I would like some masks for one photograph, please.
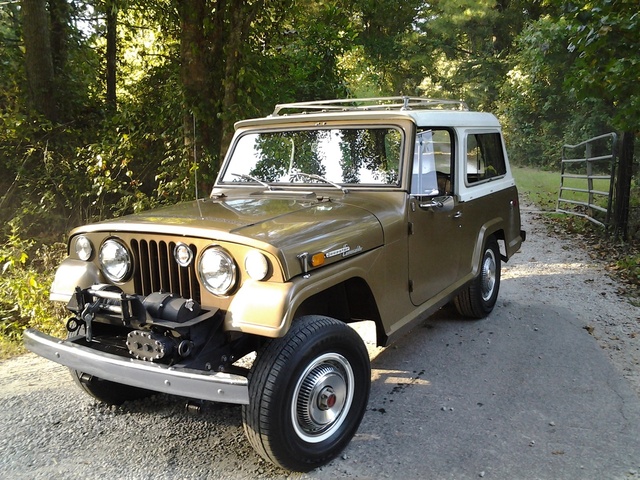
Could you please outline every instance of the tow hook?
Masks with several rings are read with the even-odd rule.
[[[86,338],[87,342],[92,342],[92,322],[95,317],[95,313],[100,309],[100,301],[96,300],[95,302],[86,304],[80,316],[80,320],[86,325]]]

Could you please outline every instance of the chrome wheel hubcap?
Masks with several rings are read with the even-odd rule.
[[[484,301],[489,301],[493,294],[496,283],[497,262],[493,250],[490,249],[486,251],[481,270],[481,294]]]
[[[320,442],[334,434],[343,423],[353,400],[354,390],[354,378],[351,366],[345,357],[336,353],[328,353],[317,358],[307,367],[301,376],[295,388],[291,412],[294,429],[300,438],[311,443]]]

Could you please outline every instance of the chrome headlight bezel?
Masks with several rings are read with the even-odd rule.
[[[132,256],[128,249],[123,242],[115,238],[110,238],[102,243],[99,253],[99,260],[102,273],[110,280],[115,283],[121,283],[127,281],[133,271]]]
[[[173,251],[173,255],[176,263],[182,267],[188,267],[192,262],[194,257],[193,252],[190,247],[186,244],[182,242],[178,242],[175,246]]]
[[[237,266],[233,257],[222,248],[218,246],[211,246],[204,250],[200,256],[197,267],[198,274],[201,284],[211,293],[218,296],[225,296],[235,288],[237,280]]]
[[[89,261],[93,255],[93,245],[91,241],[84,235],[80,235],[75,238],[74,243],[74,251],[78,258],[83,261]]]

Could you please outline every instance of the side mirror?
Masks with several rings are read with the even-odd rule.
[[[441,196],[439,197],[435,197],[426,202],[419,203],[419,207],[423,209],[435,209],[446,212],[453,210],[455,204],[453,196]]]

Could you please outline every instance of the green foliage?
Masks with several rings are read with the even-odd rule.
[[[620,257],[616,262],[616,270],[619,271],[628,283],[640,286],[640,253],[636,251]]]
[[[596,0],[580,6],[570,3],[567,8],[571,21],[571,42],[568,49],[576,54],[575,67],[568,78],[568,82],[582,98],[603,98],[615,106],[614,122],[620,130],[631,131],[640,130],[640,87],[637,82],[640,77],[640,58],[637,54],[640,50],[640,19],[637,2],[631,1]]]
[[[56,80],[56,88],[65,93],[58,96],[59,123],[48,121],[32,110],[26,79],[24,52],[21,35],[19,9],[9,6],[0,10],[0,30],[4,41],[0,45],[3,60],[0,64],[0,162],[4,174],[0,178],[0,220],[20,219],[26,233],[55,238],[71,224],[78,223],[79,217],[74,214],[80,192],[84,191],[86,185],[82,180],[74,160],[76,147],[90,141],[95,132],[92,127],[101,120],[98,100],[95,96],[95,74],[91,73],[96,63],[96,57],[89,44],[80,41],[64,55],[64,66]],[[80,39],[78,32],[70,29],[68,43]]]
[[[350,19],[350,5],[346,2],[335,0],[327,2],[296,2],[279,18],[274,18],[271,23],[265,19],[255,24],[247,59],[253,64],[253,70],[243,67],[240,99],[254,109],[256,115],[269,114],[275,103],[340,97],[346,94],[343,70],[339,60],[351,47],[356,33]]]
[[[537,2],[500,2],[493,0],[455,0],[446,2],[423,3],[415,22],[416,29],[419,33],[417,40],[419,47],[416,52],[421,61],[415,63],[423,76],[418,89],[429,96],[463,99],[475,109],[494,110],[499,96],[499,90],[509,69],[509,55],[513,48],[514,39],[527,21],[537,19],[544,5]]]
[[[518,52],[513,55],[513,67],[508,73],[500,95],[504,100],[498,108],[504,122],[511,158],[521,165],[551,167],[558,168],[560,159],[558,147],[563,143],[563,129],[554,127],[561,117],[566,119],[566,110],[558,109],[558,105],[576,105],[575,99],[562,89],[562,77],[559,73],[569,60],[566,50],[566,26],[545,17],[530,25],[524,30],[518,39]]]
[[[574,61],[574,55],[567,50],[569,33],[567,22],[562,19],[556,19],[546,16],[527,26],[516,40],[517,50],[511,57],[512,66],[501,89],[501,98],[497,111],[503,122],[512,160],[521,165],[560,169],[562,144],[574,144],[593,136],[609,132],[612,128],[607,122],[609,114],[606,104],[598,99],[578,100],[573,90],[564,88],[564,79],[567,68]]]
[[[0,336],[9,344],[21,344],[23,330],[29,325],[43,331],[59,335],[63,334],[62,311],[49,302],[48,297],[53,271],[65,253],[64,245],[56,244],[51,246],[41,245],[37,249],[34,240],[22,240],[17,222],[12,222],[10,232],[0,249]]]
[[[415,71],[411,63],[411,56],[415,51],[414,20],[418,14],[420,6],[423,2],[414,0],[406,0],[399,2],[395,0],[363,0],[354,2],[354,29],[357,34],[355,38],[357,59],[353,63],[351,76],[355,75],[361,79],[368,80],[369,86],[376,93],[372,95],[416,94],[415,84],[419,82],[414,75],[421,70]],[[362,90],[363,86],[351,81],[350,88]]]

